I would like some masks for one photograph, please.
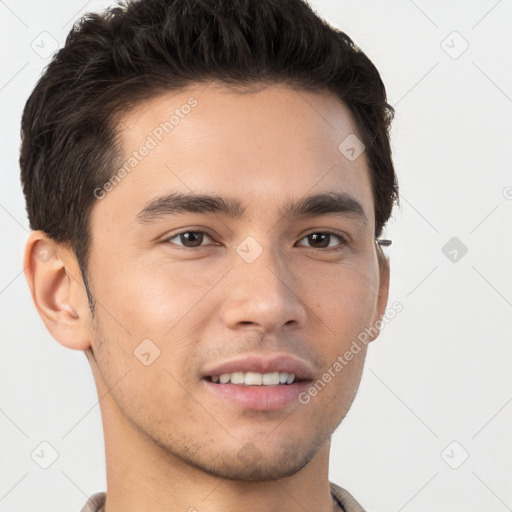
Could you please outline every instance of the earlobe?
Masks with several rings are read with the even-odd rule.
[[[41,231],[33,231],[26,242],[24,257],[24,271],[33,301],[43,321],[51,335],[63,346],[77,350],[86,350],[90,345],[88,333],[89,318],[87,304],[84,309],[84,300],[85,292],[81,284],[81,276],[73,254],[68,248],[56,243]]]

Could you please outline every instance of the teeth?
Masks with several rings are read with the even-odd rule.
[[[245,382],[244,372],[236,372],[231,374],[231,379],[230,379],[232,384],[244,384]]]
[[[263,374],[263,385],[278,385],[280,381],[279,378],[279,372],[272,372],[274,373],[269,373]]]
[[[295,375],[284,372],[275,372],[262,374],[255,372],[234,372],[227,374],[222,374],[219,376],[212,376],[211,378],[212,382],[216,383],[225,384],[229,383],[241,385],[252,386],[256,385],[273,386],[281,384],[292,384],[295,380]]]
[[[221,374],[219,378],[221,384],[225,384],[229,382],[231,377],[231,374]]]
[[[247,372],[245,375],[245,385],[261,385],[263,377],[261,373],[251,372]]]

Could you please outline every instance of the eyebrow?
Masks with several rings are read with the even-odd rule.
[[[235,219],[239,219],[243,217],[246,209],[239,200],[233,198],[204,194],[185,194],[176,192],[155,198],[148,203],[144,207],[136,216],[136,221],[140,223],[149,223],[164,217],[185,213],[197,213],[201,214],[210,213],[223,215]],[[359,201],[345,193],[339,193],[329,192],[310,195],[300,199],[286,202],[278,212],[281,216],[289,218],[303,218],[335,214],[346,216],[350,215],[358,217],[367,226],[368,220],[363,208]]]

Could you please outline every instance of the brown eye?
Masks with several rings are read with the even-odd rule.
[[[201,247],[205,237],[210,237],[206,232],[195,230],[197,231],[187,231],[176,234],[166,240],[168,242],[175,243],[176,245],[181,246],[188,248],[192,248]],[[172,242],[176,238],[180,243]]]
[[[335,248],[340,248],[347,244],[344,238],[337,234],[332,232],[314,232],[304,237],[302,240],[307,240],[310,247],[314,249]],[[339,241],[336,244],[336,238]],[[334,244],[331,243],[334,241]]]

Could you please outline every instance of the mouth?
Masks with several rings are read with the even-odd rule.
[[[268,386],[289,385],[299,381],[293,373],[281,372],[278,371],[269,373],[247,372],[238,371],[236,372],[219,374],[206,377],[206,379],[214,383],[225,384],[230,384],[249,386]]]
[[[308,387],[313,379],[313,373],[312,366],[305,361],[292,356],[284,355],[276,355],[268,357],[258,354],[248,356],[227,361],[204,371],[202,379],[208,391],[234,405],[249,409],[264,411],[283,409],[298,402],[298,395]]]

